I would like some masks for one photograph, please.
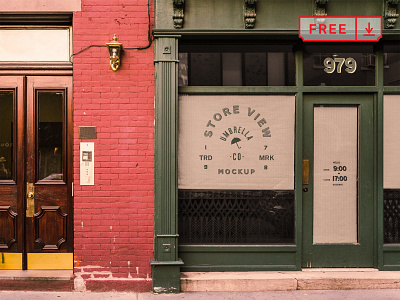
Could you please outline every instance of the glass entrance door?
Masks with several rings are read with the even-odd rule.
[[[345,95],[306,95],[304,103],[303,164],[303,253],[302,268],[325,267],[373,267],[374,214],[373,163],[374,144],[373,131],[373,95]]]

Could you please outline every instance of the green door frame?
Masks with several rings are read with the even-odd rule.
[[[218,37],[219,39],[237,37],[249,38],[249,32],[221,32],[180,30],[178,36],[176,31],[155,30],[155,102],[156,106],[155,117],[156,121],[155,140],[155,212],[154,259],[149,262],[153,268],[153,292],[180,293],[180,272],[201,270],[206,271],[290,270],[300,270],[302,254],[302,183],[303,105],[303,95],[317,93],[369,93],[374,95],[375,124],[376,150],[374,160],[376,197],[377,209],[375,215],[375,235],[377,239],[374,267],[384,270],[400,270],[400,245],[383,245],[383,94],[400,94],[400,87],[383,87],[383,52],[380,44],[376,45],[376,86],[359,86],[303,86],[303,54],[300,46],[296,52],[296,86],[282,87],[265,86],[261,87],[226,87],[222,86],[208,87],[187,86],[178,88],[178,40],[192,37],[203,38]],[[296,225],[295,244],[284,246],[253,246],[249,247],[233,246],[198,246],[178,245],[177,216],[178,199],[177,194],[177,141],[178,91],[182,94],[251,94],[296,95],[295,189],[296,205]],[[298,31],[287,32],[285,37],[280,31],[252,31],[252,38],[270,39],[298,42]],[[253,255],[253,260],[262,268],[256,268],[247,266],[220,264],[221,260],[228,253],[236,258],[245,255]],[[205,267],[200,265],[201,261],[195,261],[204,258],[212,264]],[[191,256],[194,261],[190,261]]]

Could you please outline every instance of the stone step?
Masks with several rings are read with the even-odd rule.
[[[319,290],[342,289],[400,289],[400,271],[379,271],[375,269],[308,269],[303,271],[249,272],[187,272],[181,273],[181,288],[183,292],[218,291],[224,291],[241,292],[303,290]]]
[[[25,271],[19,270],[0,270],[0,290],[15,290],[38,291],[72,291],[74,288],[73,270],[29,270]]]

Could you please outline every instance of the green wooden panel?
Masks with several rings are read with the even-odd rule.
[[[309,16],[313,15],[314,7],[314,0],[277,0],[263,1],[259,0],[256,5],[256,20],[254,29],[245,29],[244,22],[244,0],[191,0],[185,2],[184,18],[183,29],[234,30],[252,31],[259,30],[298,30],[298,16]],[[327,16],[383,16],[384,0],[355,0],[351,1],[343,0],[338,0],[334,1],[329,1],[326,7]],[[174,29],[173,20],[173,5],[171,0],[164,0],[162,1],[156,1],[156,29]],[[398,21],[395,28],[400,28]]]
[[[383,253],[382,249],[383,245],[383,231],[384,233],[383,224],[383,90],[384,59],[383,54],[382,47],[377,47],[376,56],[376,67],[377,73],[376,82],[379,90],[375,95],[375,107],[376,115],[375,113],[376,121],[376,138],[377,152],[375,161],[376,175],[375,181],[378,187],[376,190],[377,208],[375,232],[377,246],[375,249],[378,260],[375,266],[382,270],[383,260]]]
[[[395,250],[386,250],[386,248],[384,249],[383,254],[383,266],[380,268],[383,270],[396,270],[396,271],[400,270],[400,247],[396,247],[398,248]]]
[[[185,262],[184,266],[181,267],[181,271],[185,272],[220,271],[255,271],[278,270],[296,270],[296,247],[279,247],[275,249],[261,249],[248,249],[251,251],[246,251],[246,248],[238,249],[234,247],[230,249],[226,248],[221,251],[207,251],[201,249],[189,251],[185,251],[185,246],[182,246],[179,250],[180,255]]]
[[[375,247],[374,229],[376,225],[374,221],[375,210],[374,181],[374,130],[373,126],[374,122],[373,95],[369,94],[349,95],[313,95],[305,95],[304,102],[303,151],[303,159],[308,159],[310,162],[310,183],[307,185],[308,191],[303,193],[303,248],[302,267],[373,267],[375,264]],[[357,105],[359,108],[359,146],[359,150],[358,205],[358,243],[353,245],[351,244],[313,244],[313,156],[314,146],[313,135],[314,132],[313,119],[314,104],[327,105]]]
[[[270,94],[293,94],[301,92],[308,93],[376,93],[379,91],[379,87],[369,86],[364,87],[362,86],[315,86],[301,87],[299,86],[295,87],[287,86],[289,87],[269,86],[255,87],[241,86],[184,86],[179,88],[179,93],[184,94],[263,94],[261,95]],[[395,94],[400,92],[400,87],[386,87],[385,91]],[[303,76],[302,73],[297,76]]]
[[[170,265],[156,266],[152,265],[152,273],[153,293],[181,293],[180,284],[180,270],[179,266]]]
[[[177,47],[177,40],[173,37],[156,38],[155,57],[155,142],[155,198],[154,259],[149,261],[153,268],[153,291],[156,293],[180,293],[179,267],[184,263],[178,258],[177,243],[178,236],[177,231],[177,164],[176,160],[177,148],[177,58],[178,54]]]

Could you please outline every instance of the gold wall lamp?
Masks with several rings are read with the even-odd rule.
[[[107,46],[110,58],[110,66],[113,71],[117,71],[120,65],[120,56],[122,48],[122,43],[117,42],[117,38],[115,34],[111,42],[106,44]]]

